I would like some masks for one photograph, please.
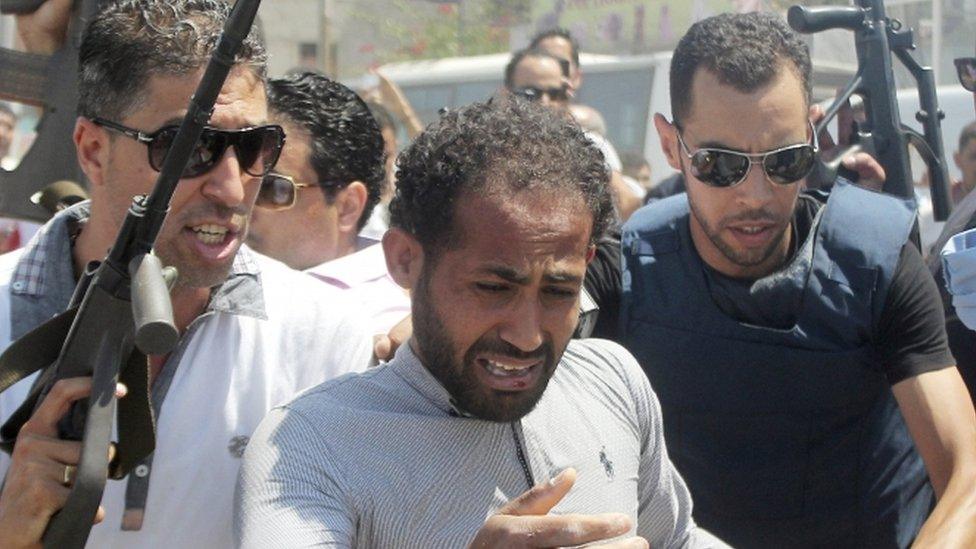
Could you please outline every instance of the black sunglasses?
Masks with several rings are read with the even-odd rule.
[[[238,160],[243,170],[250,175],[260,177],[269,173],[277,162],[285,141],[284,129],[277,125],[265,125],[234,130],[226,130],[209,127],[205,128],[183,173],[182,178],[197,177],[209,171],[221,161],[228,147],[233,147]],[[160,171],[166,156],[179,130],[179,126],[173,125],[165,126],[151,133],[147,133],[113,122],[100,118],[93,118],[92,122],[102,127],[138,141],[147,146],[149,164],[156,172]]]
[[[761,164],[766,176],[770,181],[782,185],[788,185],[798,181],[809,175],[815,165],[819,144],[815,129],[811,122],[812,136],[812,144],[796,144],[761,153],[746,153],[716,148],[701,148],[692,153],[684,143],[679,126],[677,134],[681,148],[690,161],[692,176],[709,186],[722,188],[735,186],[745,180],[753,164]]]
[[[296,201],[298,190],[317,185],[308,183],[298,183],[292,177],[272,172],[263,176],[260,188],[255,205],[264,208],[274,210],[284,210],[293,207]]]
[[[964,89],[976,93],[976,57],[970,57],[966,58],[956,58],[954,61],[957,71],[959,80]]]
[[[568,86],[564,86],[557,88],[552,88],[544,89],[531,86],[522,87],[514,89],[513,93],[522,97],[530,101],[539,101],[544,95],[548,97],[550,101],[567,101],[569,98],[569,93]]]

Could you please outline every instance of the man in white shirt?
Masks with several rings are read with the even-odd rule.
[[[379,200],[384,182],[384,142],[381,130],[366,104],[349,88],[320,74],[307,72],[268,81],[270,119],[285,128],[288,138],[277,166],[262,182],[262,205],[254,210],[248,243],[257,251],[279,260],[351,295],[368,317],[373,335],[385,334],[411,312],[409,296],[389,275],[383,253],[378,241],[358,236]]]
[[[169,355],[149,357],[149,378],[157,427],[157,450],[122,480],[108,482],[102,502],[101,520],[88,539],[91,547],[231,546],[231,502],[239,460],[251,434],[267,410],[308,387],[345,372],[365,369],[371,346],[362,321],[340,295],[275,261],[257,256],[242,246],[262,178],[277,160],[283,138],[282,128],[267,124],[264,47],[251,32],[217,99],[213,113],[171,202],[169,214],[154,247],[163,264],[176,266],[180,275],[171,293],[175,322],[182,335],[177,349]],[[148,193],[219,35],[231,7],[220,0],[121,0],[100,11],[90,24],[80,47],[79,114],[74,136],[78,160],[90,182],[92,202],[79,204],[57,215],[26,250],[0,258],[0,345],[7,345],[66,307],[75,285],[75,276],[88,261],[101,259],[114,240],[133,195]],[[0,475],[7,473],[0,499],[0,547],[33,546],[66,499],[81,444],[57,439],[56,422],[73,401],[88,396],[89,378],[59,380],[18,435],[11,460],[0,460]],[[27,379],[0,395],[0,420],[4,420],[21,404],[31,380]]]

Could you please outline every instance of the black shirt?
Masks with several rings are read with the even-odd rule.
[[[922,373],[953,366],[954,361],[948,347],[942,305],[937,285],[925,265],[917,248],[910,242],[903,246],[871,345],[884,366],[886,377],[891,385]],[[780,301],[766,299],[761,302],[750,298],[758,283],[777,276],[802,263],[804,249],[809,246],[808,237],[817,215],[824,203],[814,197],[819,195],[801,195],[797,202],[793,220],[795,250],[787,264],[780,270],[758,281],[735,279],[725,276],[706,266],[706,274],[714,301],[725,313],[741,321],[758,325],[782,328],[791,327],[795,322],[794,316],[799,304]]]

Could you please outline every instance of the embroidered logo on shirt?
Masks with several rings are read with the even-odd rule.
[[[606,451],[605,446],[600,448],[602,449],[599,454],[600,460],[604,468],[604,470],[609,480],[613,480],[615,475],[613,462],[608,458]]]
[[[241,458],[249,441],[249,436],[240,435],[232,438],[228,445],[228,450],[233,457]]]

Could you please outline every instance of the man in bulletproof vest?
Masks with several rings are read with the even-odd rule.
[[[810,121],[811,65],[806,45],[779,18],[764,14],[723,14],[694,24],[675,49],[671,67],[672,122],[657,114],[655,120],[669,164],[683,173],[688,192],[644,207],[623,227],[623,342],[637,356],[661,399],[668,449],[691,490],[698,522],[736,547],[905,547],[917,538],[941,546],[970,546],[976,538],[973,487],[976,480],[976,419],[967,393],[948,351],[938,291],[909,237],[915,217],[913,204],[838,181],[825,202],[800,190],[816,159],[818,142]]]
[[[350,315],[341,293],[242,246],[263,175],[273,169],[284,138],[281,127],[267,124],[264,48],[252,30],[220,92],[212,114],[171,201],[170,210],[154,247],[163,264],[176,266],[180,274],[171,293],[175,322],[182,335],[176,349],[167,356],[151,356],[148,367],[157,432],[155,451],[124,479],[108,481],[97,523],[88,539],[90,547],[230,547],[232,499],[240,458],[252,432],[267,410],[306,388],[347,371],[366,368],[372,347],[359,316]],[[102,9],[89,24],[80,47],[79,114],[73,136],[78,160],[89,181],[92,201],[76,204],[54,217],[27,249],[0,257],[0,349],[64,309],[70,300],[78,274],[89,261],[102,259],[116,236],[133,196],[149,192],[219,37],[231,6],[219,0],[119,0]],[[0,500],[0,547],[35,546],[52,516],[64,504],[79,461],[80,443],[57,439],[57,422],[73,401],[86,397],[91,389],[90,377],[59,380],[20,431],[10,459],[0,456],[0,475],[7,474]],[[32,380],[27,378],[0,395],[0,422],[19,406]]]

